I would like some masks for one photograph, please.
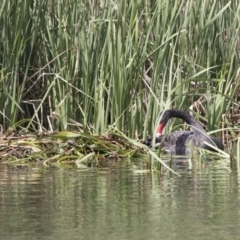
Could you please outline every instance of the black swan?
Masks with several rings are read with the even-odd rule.
[[[179,110],[167,110],[160,114],[160,120],[157,128],[156,139],[156,143],[160,143],[160,146],[165,149],[170,151],[174,154],[179,155],[188,155],[191,150],[190,146],[186,146],[187,144],[208,150],[215,151],[214,149],[204,143],[205,142],[209,143],[214,146],[224,151],[223,143],[218,139],[207,134],[201,125],[196,119],[186,112]],[[162,132],[168,121],[174,117],[179,118],[183,120],[190,125],[191,131],[176,131],[162,136]],[[151,137],[144,141],[144,144],[151,146],[152,144],[152,139]]]

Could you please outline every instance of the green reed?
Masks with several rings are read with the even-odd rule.
[[[132,138],[144,137],[153,131],[159,111],[167,108],[192,109],[200,119],[206,122],[209,130],[220,128],[223,114],[232,114],[239,105],[237,99],[237,91],[239,87],[239,13],[240,5],[239,1],[216,1],[175,1],[165,0],[161,1],[131,0],[127,2],[119,0],[110,1],[78,0],[66,1],[61,0],[23,1],[4,0],[0,9],[0,64],[1,93],[0,97],[1,121],[5,130],[21,119],[30,118],[26,128],[62,130],[71,129],[70,125],[80,126],[84,130],[94,133],[102,133],[112,124]],[[71,124],[71,119],[80,124]]]

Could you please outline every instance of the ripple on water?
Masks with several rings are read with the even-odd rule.
[[[239,179],[237,175],[229,172],[223,167],[208,166],[204,168],[194,169],[177,169],[182,177],[172,177],[165,171],[163,177],[155,172],[135,172],[127,168],[110,168],[102,170],[85,170],[74,168],[27,168],[23,169],[13,168],[0,168],[1,181],[0,198],[1,213],[0,218],[0,235],[6,239],[34,239],[57,239],[119,239],[216,239],[221,235],[222,239],[238,236],[240,232],[239,226],[240,222],[239,193]]]

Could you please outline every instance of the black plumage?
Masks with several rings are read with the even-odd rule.
[[[190,153],[191,147],[189,146],[194,146],[200,148],[207,149],[205,150],[215,151],[215,150],[203,142],[211,143],[210,144],[222,150],[224,149],[222,142],[218,139],[207,134],[199,122],[193,117],[189,114],[183,111],[177,110],[167,110],[160,114],[159,120],[159,124],[157,129],[156,138],[156,143],[159,143],[160,147],[170,151],[174,154],[181,155],[186,155]],[[165,135],[161,134],[164,128],[170,119],[175,117],[179,118],[185,121],[191,127],[191,131],[176,131]],[[152,138],[150,137],[143,142],[147,145],[151,147],[152,145]]]

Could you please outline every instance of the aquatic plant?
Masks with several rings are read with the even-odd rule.
[[[75,130],[76,126],[91,134],[105,133],[110,125],[114,125],[132,139],[144,138],[155,130],[157,115],[163,109],[175,108],[194,111],[199,120],[206,124],[207,128],[223,138],[227,133],[233,139],[238,135],[239,128],[229,131],[233,123],[232,117],[239,112],[239,16],[240,4],[238,0],[208,1],[172,1],[168,0],[158,1],[134,0],[126,1],[116,0],[110,1],[78,0],[66,1],[61,0],[25,1],[3,0],[0,10],[0,93],[0,119],[4,132],[22,119],[27,119],[22,126],[31,132],[64,131]],[[228,130],[216,132],[219,127]]]

